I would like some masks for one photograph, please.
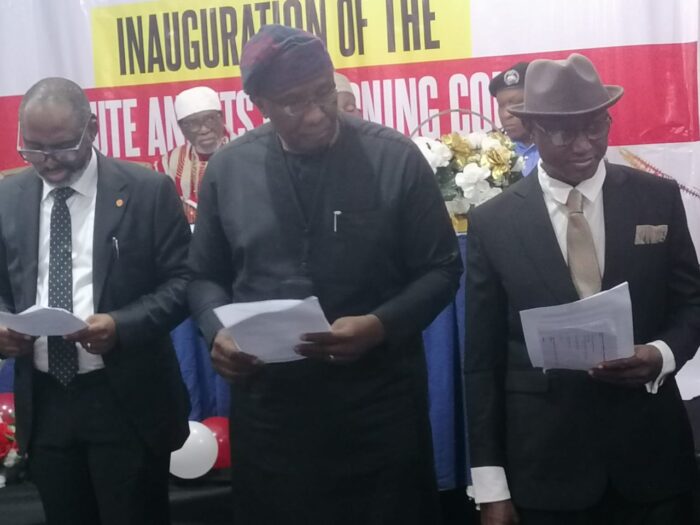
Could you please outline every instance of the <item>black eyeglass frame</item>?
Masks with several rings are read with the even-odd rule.
[[[594,121],[588,124],[585,128],[579,129],[559,129],[551,130],[546,128],[535,120],[532,120],[532,124],[549,138],[550,142],[555,146],[560,147],[566,147],[573,143],[579,135],[583,133],[589,141],[599,140],[609,132],[612,122],[612,118],[608,113],[605,118],[598,121]],[[591,130],[591,125],[600,126],[600,129]]]
[[[202,121],[194,120],[188,121],[186,118],[178,122],[179,125],[184,132],[191,133],[198,133],[202,128],[206,128],[209,130],[215,130],[219,125],[223,126],[221,111],[215,111],[200,120]]]

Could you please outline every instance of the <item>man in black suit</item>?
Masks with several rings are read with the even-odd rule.
[[[623,95],[621,86],[603,86],[591,61],[579,54],[562,61],[536,60],[527,71],[524,103],[509,109],[529,126],[541,155],[538,172],[472,212],[468,239],[466,381],[472,469],[476,501],[481,504],[482,524],[570,524],[689,524],[690,490],[696,477],[690,429],[673,375],[693,355],[700,344],[700,273],[678,187],[674,182],[604,161],[611,121],[607,109]],[[601,363],[589,371],[551,370],[545,372],[532,366],[525,345],[519,312],[526,309],[567,303],[628,281],[634,326],[634,356]]]
[[[15,392],[18,440],[22,453],[27,454],[31,476],[38,487],[49,524],[169,524],[167,483],[170,451],[180,447],[188,435],[188,402],[168,333],[186,315],[185,290],[190,276],[185,264],[190,232],[172,181],[163,175],[100,155],[90,146],[99,128],[81,87],[66,79],[50,78],[39,81],[25,94],[20,107],[20,154],[34,167],[0,182],[0,309],[17,313],[33,305],[63,307],[87,322],[87,328],[68,336],[32,338],[0,326],[0,354],[16,358]]]

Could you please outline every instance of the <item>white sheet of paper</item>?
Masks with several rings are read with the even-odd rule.
[[[523,310],[520,314],[528,353],[533,366],[545,369],[563,369],[586,370],[603,361],[633,356],[634,350],[632,313],[628,283],[625,282],[611,289],[578,301],[561,305]]]
[[[42,307],[35,305],[17,314],[13,314],[4,312],[0,312],[0,326],[4,326],[20,333],[32,336],[61,336],[71,334],[87,327],[86,323],[72,313],[64,309],[47,307]]]
[[[330,331],[330,326],[316,297],[309,297],[303,300],[273,300],[231,304],[219,307],[214,310],[217,316],[242,352],[258,357],[262,361],[268,363],[287,362],[305,358],[294,352],[294,347],[300,343],[300,336],[305,333]]]
[[[681,396],[683,400],[690,400],[700,396],[700,349],[695,357],[687,362],[676,375],[676,380]]]

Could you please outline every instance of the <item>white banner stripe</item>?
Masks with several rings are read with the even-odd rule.
[[[471,8],[472,49],[474,57],[509,55],[575,49],[585,49],[633,45],[694,42],[698,40],[698,0],[533,0],[472,0]]]

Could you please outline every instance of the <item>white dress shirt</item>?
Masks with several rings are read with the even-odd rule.
[[[81,176],[69,186],[76,192],[66,200],[71,217],[73,292],[73,311],[75,315],[84,320],[94,313],[93,290],[93,241],[96,197],[97,189],[97,156],[93,151],[89,162]],[[36,305],[48,306],[48,282],[50,247],[50,221],[53,199],[49,192],[55,188],[44,181],[40,210],[38,260]],[[81,345],[77,344],[79,373],[84,373],[104,368],[102,356],[88,353]],[[34,367],[43,372],[48,372],[48,348],[46,336],[36,339],[34,347]]]
[[[590,178],[575,186],[583,196],[583,213],[589,224],[594,243],[601,277],[604,273],[605,249],[605,229],[602,187],[606,176],[605,162],[601,160],[595,174]],[[549,176],[540,161],[538,165],[538,176],[545,203],[564,261],[567,261],[567,243],[566,239],[569,212],[566,203],[572,186]],[[473,486],[467,492],[477,503],[486,503],[511,499],[504,467],[485,466],[471,469]],[[675,359],[668,345],[661,340],[648,343],[659,349],[663,360],[662,369],[656,380],[645,385],[648,392],[655,395],[667,375],[675,370]]]

